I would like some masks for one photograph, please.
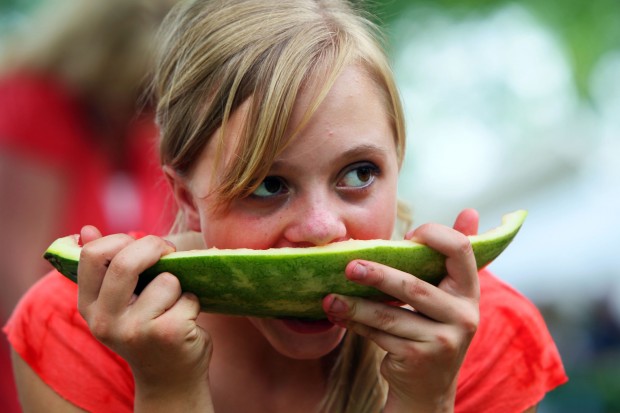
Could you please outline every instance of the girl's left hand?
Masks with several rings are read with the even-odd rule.
[[[477,234],[478,214],[473,210],[463,210],[456,219],[454,229],[436,224],[426,224],[407,234],[406,238],[427,245],[445,255],[448,274],[436,287],[412,275],[377,263],[359,260],[353,261],[346,267],[346,274],[349,279],[358,283],[372,286],[394,297],[412,308],[404,308],[363,299],[332,294],[324,299],[323,306],[330,320],[360,335],[370,339],[387,352],[381,366],[381,372],[389,386],[388,396],[384,412],[453,412],[456,392],[457,376],[467,350],[477,328],[479,320],[479,288],[477,268],[470,242],[466,235]]]

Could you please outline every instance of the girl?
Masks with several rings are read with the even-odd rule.
[[[171,242],[154,236],[137,238],[123,233],[103,237],[94,226],[83,227],[78,290],[53,272],[25,297],[7,329],[15,351],[16,374],[23,402],[29,411],[82,408],[90,411],[311,412],[372,412],[533,411],[545,393],[566,380],[557,351],[535,307],[485,271],[478,275],[467,236],[477,231],[476,211],[466,210],[456,220],[455,229],[427,223],[405,236],[444,253],[449,274],[438,287],[377,263],[355,260],[346,267],[346,277],[355,282],[374,286],[406,304],[400,307],[331,294],[322,301],[328,321],[264,319],[201,313],[196,296],[182,292],[176,277],[162,273],[137,296],[133,292],[140,272],[176,248]],[[340,1],[196,1],[179,6],[165,23],[155,83],[163,169],[180,209],[179,229],[199,231],[205,246],[223,248],[307,247],[351,239],[391,238],[397,218],[397,178],[404,151],[403,113],[386,59],[373,36],[373,25]],[[63,373],[51,359],[62,354]]]

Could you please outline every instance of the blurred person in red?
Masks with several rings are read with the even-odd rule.
[[[153,35],[159,23],[172,4],[173,0],[49,0],[33,16],[24,33],[16,33],[7,43],[0,58],[0,227],[4,231],[0,243],[0,320],[3,324],[21,296],[49,268],[41,256],[46,247],[56,238],[78,232],[85,223],[94,223],[105,233],[124,232],[140,228],[157,234],[167,231],[172,220],[168,188],[159,174],[160,169],[156,151],[157,129],[150,110],[146,90]],[[3,334],[0,343],[0,405],[5,413],[19,412],[10,365],[8,344]]]

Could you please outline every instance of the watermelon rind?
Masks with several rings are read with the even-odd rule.
[[[169,272],[179,279],[182,289],[196,294],[200,301],[203,311],[233,315],[265,317],[287,317],[311,319],[322,319],[326,317],[321,304],[324,297],[330,293],[364,297],[376,300],[390,300],[389,296],[371,287],[359,285],[346,279],[344,272],[346,265],[354,259],[362,259],[382,263],[413,275],[435,285],[446,275],[445,258],[442,254],[424,245],[407,240],[350,240],[317,247],[299,248],[275,248],[263,250],[239,249],[210,249],[176,252],[164,256],[154,265],[141,274],[137,292],[161,272]],[[519,231],[527,215],[526,210],[519,210],[503,216],[501,225],[482,234],[469,237],[479,269],[486,266],[504,251]],[[77,281],[77,268],[81,250],[77,234],[54,240],[43,256],[61,273],[73,281]]]

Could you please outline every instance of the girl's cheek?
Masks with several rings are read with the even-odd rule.
[[[396,222],[396,204],[387,200],[384,202],[378,202],[357,211],[354,220],[350,221],[353,228],[349,228],[353,238],[360,239],[390,239]],[[394,210],[391,214],[386,211]]]
[[[258,249],[264,249],[273,247],[274,239],[277,238],[276,225],[265,220],[232,215],[228,215],[205,227],[203,235],[208,246],[223,249],[245,248]]]

